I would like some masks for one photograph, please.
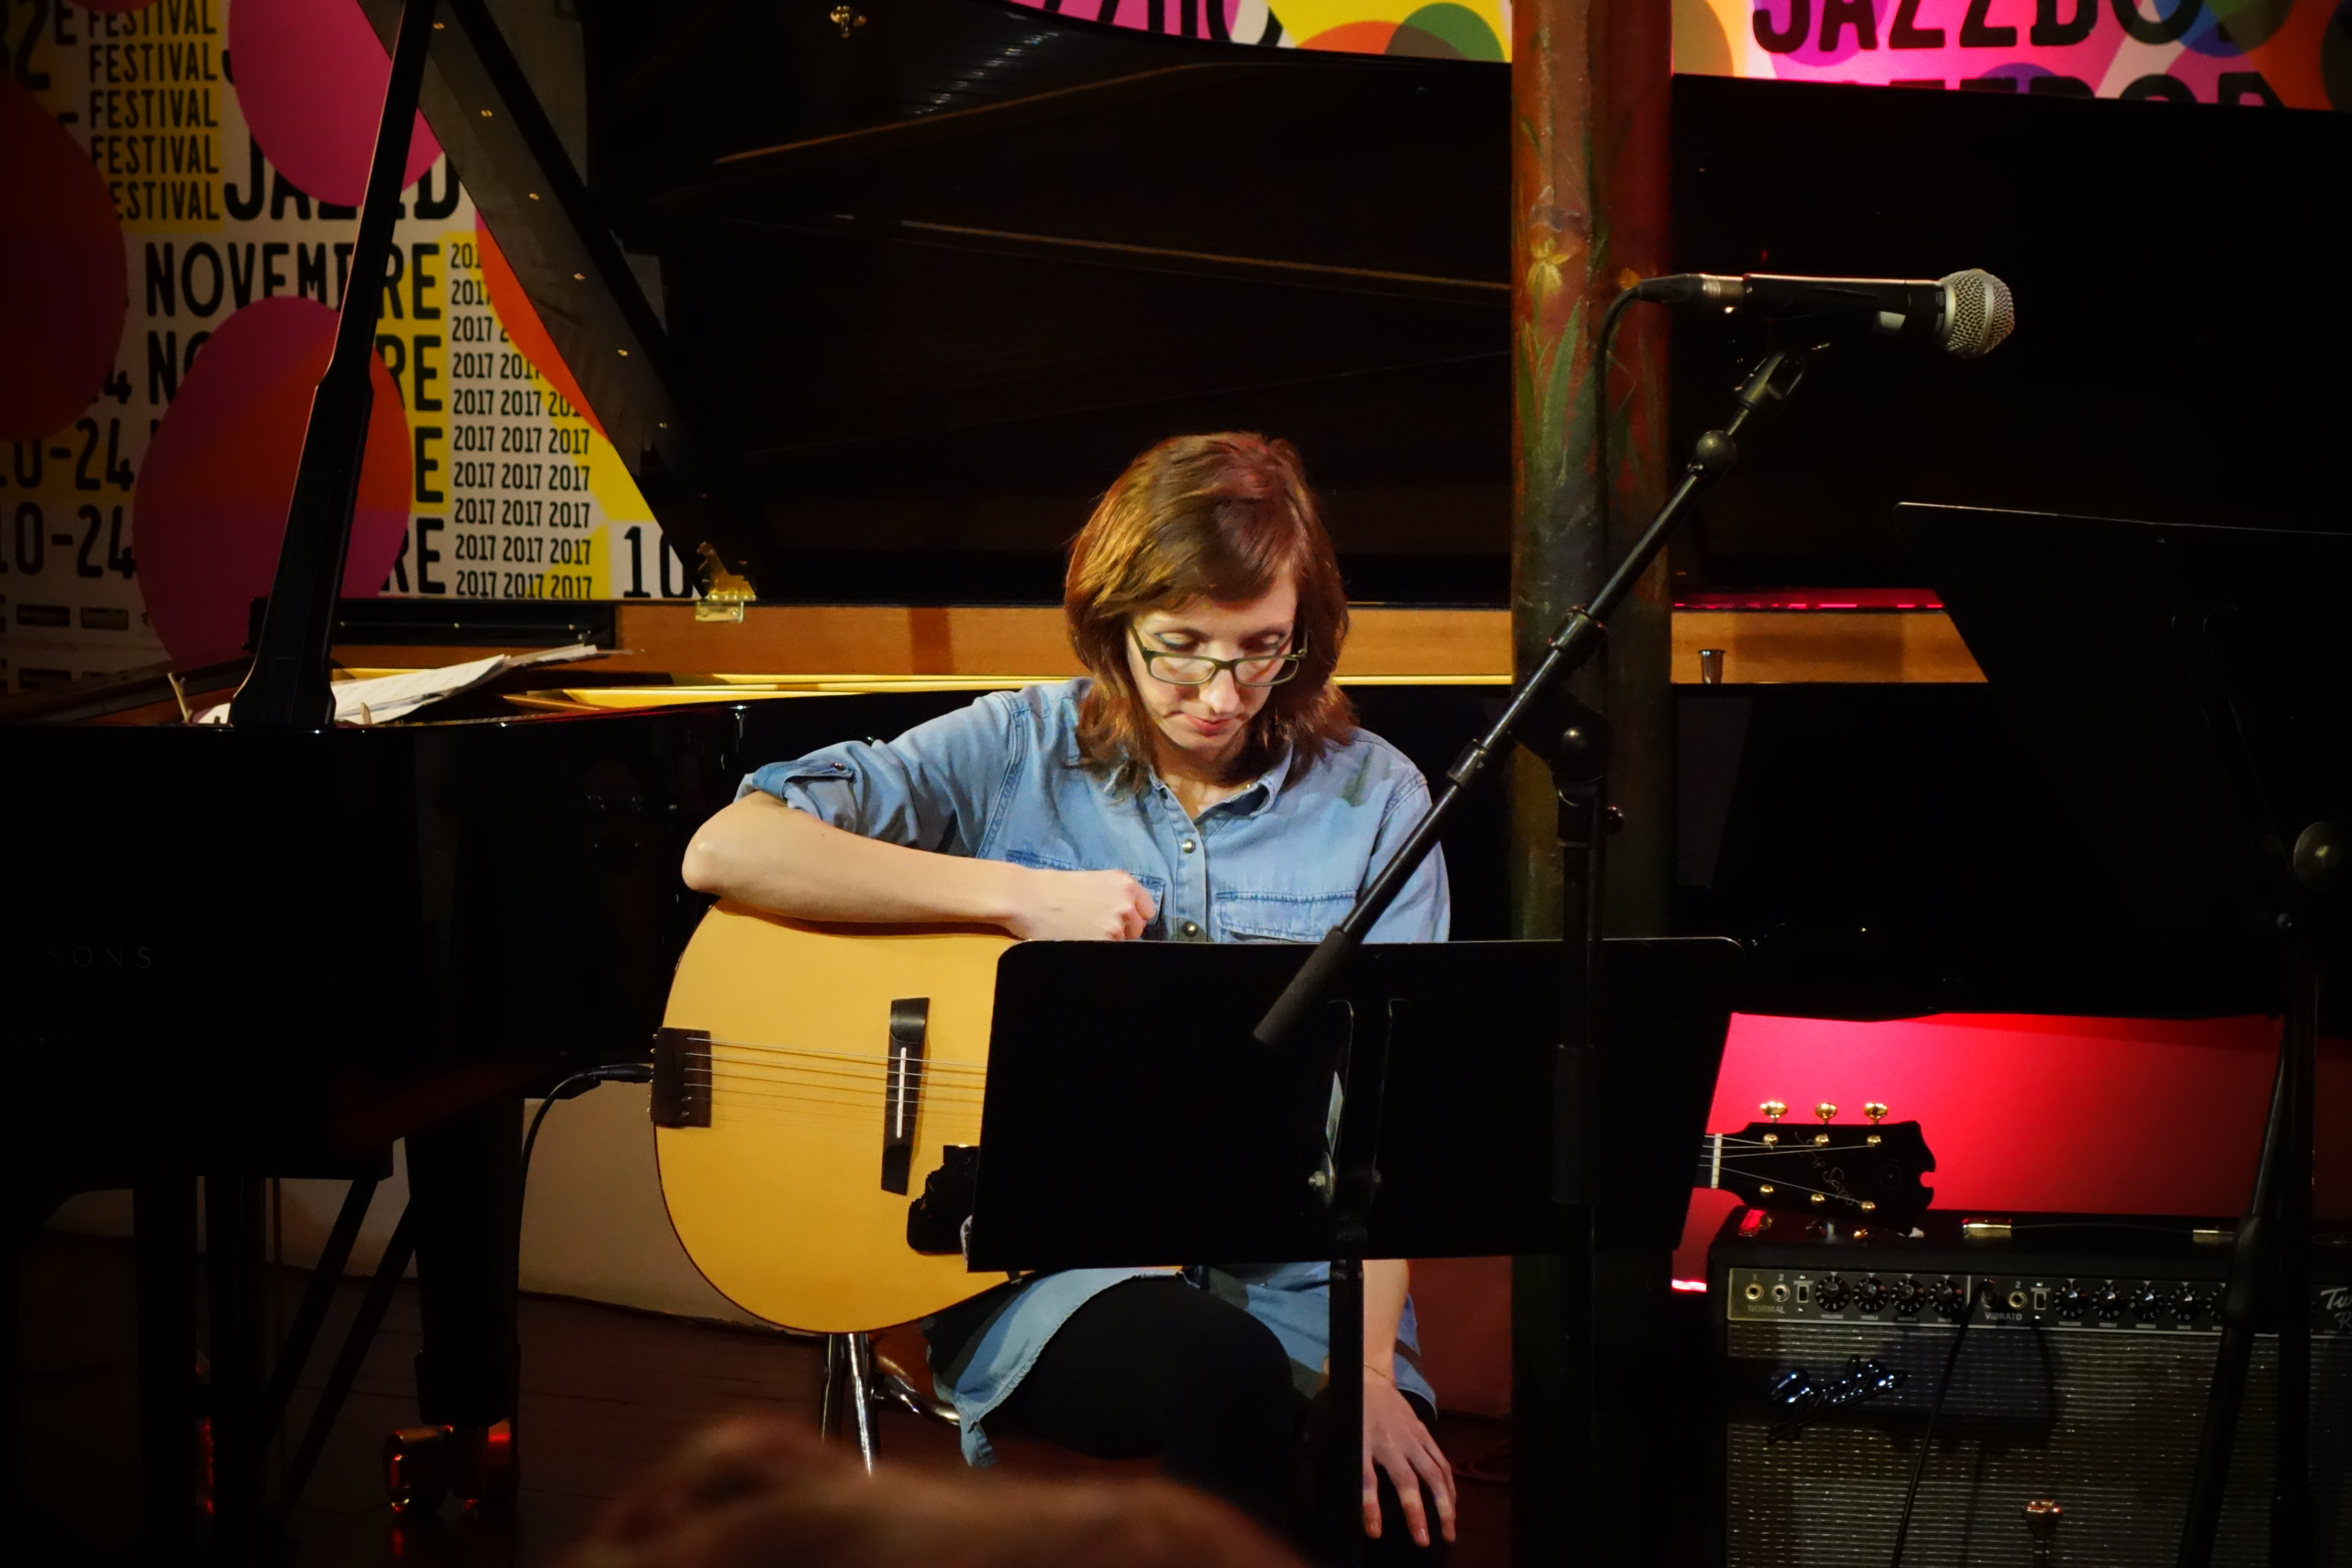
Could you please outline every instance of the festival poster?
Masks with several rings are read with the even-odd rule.
[[[356,216],[389,62],[353,0],[119,0],[96,6],[7,0],[0,12],[0,654],[7,690],[26,690],[173,658],[233,658],[245,641],[252,599],[268,592],[309,406],[348,284]],[[692,587],[611,446],[573,396],[550,346],[526,357],[517,342],[546,343],[512,280],[420,116],[379,311],[373,411],[344,592],[458,599],[686,596]]]
[[[2324,110],[2352,110],[2352,4],[2345,0],[1673,0],[1674,69],[1688,74]],[[1509,0],[1016,0],[1051,13],[1141,30],[1286,47],[1478,60],[1508,59],[1511,32]]]

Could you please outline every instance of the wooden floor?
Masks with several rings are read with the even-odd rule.
[[[417,1342],[414,1289],[404,1289],[386,1321],[295,1518],[296,1565],[392,1563],[537,1564],[557,1563],[611,1497],[695,1429],[727,1415],[760,1414],[815,1425],[821,1363],[820,1342],[546,1297],[522,1303],[521,1496],[512,1522],[493,1527],[446,1510],[441,1518],[398,1529],[383,1500],[377,1462],[386,1432],[415,1419],[410,1369]],[[50,1234],[37,1240],[24,1269],[18,1365],[23,1391],[8,1554],[15,1563],[100,1563],[127,1557],[138,1531],[131,1250],[125,1242]],[[1508,1561],[1508,1488],[1465,1479],[1456,1565],[1496,1568]],[[960,1466],[952,1432],[894,1409],[883,1413],[881,1447],[887,1462],[924,1467]],[[1501,1423],[1448,1416],[1441,1438],[1459,1467],[1492,1454],[1505,1435]],[[356,1306],[358,1289],[345,1287],[329,1345]],[[293,1419],[306,1422],[319,1376],[297,1398]],[[321,1374],[331,1355],[325,1346],[311,1358]]]

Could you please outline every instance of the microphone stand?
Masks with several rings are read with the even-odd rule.
[[[1608,618],[1654,561],[1694,502],[1736,464],[1738,438],[1753,421],[1790,399],[1805,377],[1817,347],[1773,350],[1746,377],[1727,424],[1700,436],[1677,485],[1589,605],[1571,607],[1546,644],[1546,651],[1487,733],[1469,744],[1446,772],[1446,785],[1415,829],[1308,957],[1253,1031],[1261,1046],[1280,1050],[1320,1010],[1366,936],[1439,841],[1466,796],[1516,742],[1526,744],[1552,765],[1559,799],[1563,869],[1563,946],[1570,949],[1555,1091],[1553,1199],[1563,1205],[1586,1204],[1580,1089],[1591,1043],[1601,935],[1600,847],[1605,828],[1609,731],[1602,717],[1566,693],[1567,679],[1600,651]],[[1334,1563],[1353,1564],[1360,1556],[1362,1536],[1355,1508],[1362,1464],[1362,1248],[1378,1174],[1373,1163],[1379,1134],[1377,1105],[1365,1104],[1343,1124],[1363,1141],[1342,1158],[1332,1149],[1309,1183],[1330,1215],[1335,1243],[1329,1300],[1331,1348],[1327,1465]],[[1365,1092],[1377,1100],[1381,1065],[1341,1051],[1336,1089],[1343,1107],[1369,1070]],[[1572,1265],[1569,1316],[1580,1342],[1590,1316],[1590,1270]]]

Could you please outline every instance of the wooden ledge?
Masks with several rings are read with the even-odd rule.
[[[1980,683],[1985,679],[1947,614],[1939,611],[1677,611],[1673,617],[1672,679],[1678,684],[1700,684],[1700,650],[1721,649],[1724,684],[1811,682],[1902,683]]]
[[[623,604],[617,607],[615,652],[576,668],[600,675],[662,676],[688,682],[766,674],[972,678],[1057,677],[1082,672],[1067,645],[1058,607],[1039,606],[751,605],[740,623],[698,621],[690,604]],[[1678,611],[1673,617],[1672,679],[1678,684],[1699,684],[1701,648],[1723,649],[1723,679],[1729,684],[1796,682],[1952,683],[1983,679],[1947,616],[1939,611]],[[1346,679],[1496,680],[1511,667],[1508,615],[1500,609],[1423,609],[1358,607],[1339,676]],[[486,649],[448,647],[340,647],[336,656],[347,668],[425,668],[478,658]]]

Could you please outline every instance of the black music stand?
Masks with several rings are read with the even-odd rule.
[[[1000,961],[979,1173],[965,1255],[974,1270],[1332,1259],[1333,1368],[1360,1362],[1362,1258],[1565,1252],[1570,1244],[1559,1176],[1573,1167],[1620,1230],[1671,1249],[1687,1208],[1690,1152],[1703,1132],[1727,1026],[1740,949],[1718,938],[1604,942],[1605,994],[1591,1080],[1561,1082],[1560,944],[1548,941],[1369,947],[1291,1047],[1269,1052],[1251,1031],[1298,968],[1298,950],[1276,945],[1020,943]],[[1353,1507],[1360,1465],[1361,1380],[1336,1375],[1330,1382],[1332,1559],[1351,1562],[1361,1539]],[[1577,1128],[1580,1148],[1556,1147],[1555,1125]],[[1334,1082],[1351,1086],[1335,1118]]]
[[[2347,942],[2339,890],[2352,843],[2352,726],[2347,723],[2339,627],[2352,584],[2352,534],[2170,525],[1906,504],[1896,516],[1934,563],[1933,579],[1965,640],[2038,759],[2021,758],[2020,787],[2045,778],[2111,879],[2119,921],[2145,942],[2235,977],[2249,1007],[2284,1015],[2279,1069],[2251,1204],[2237,1237],[2215,1376],[2178,1561],[2185,1568],[2209,1563],[2254,1336],[2266,1324],[2278,1332],[2279,1403],[2271,1562],[2284,1568],[2311,1561],[2309,1327],[2313,1094],[2323,976],[2342,973]]]

